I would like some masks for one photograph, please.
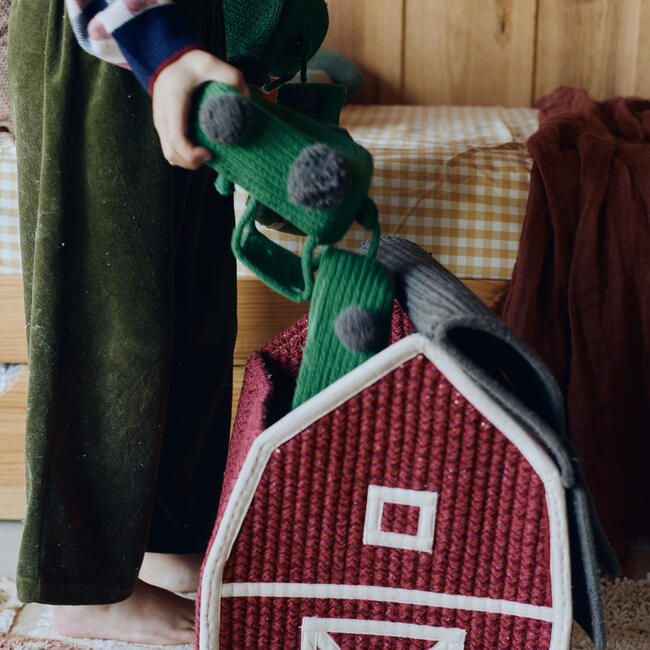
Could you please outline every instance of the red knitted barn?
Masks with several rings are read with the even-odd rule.
[[[399,306],[393,315],[393,344],[301,406],[281,417],[297,370],[306,329],[306,318],[250,357],[236,421],[217,524],[203,572],[197,642],[200,648],[258,648],[328,650],[339,648],[445,649],[568,648],[572,621],[571,564],[565,487],[574,479],[569,461],[563,465],[552,438],[540,436],[532,428],[549,428],[524,402],[500,399],[498,374],[470,362],[505,341],[488,328],[471,338],[467,311],[442,332],[413,333],[413,324]],[[517,363],[496,368],[507,381],[521,379],[521,354]],[[402,298],[409,311],[418,312],[416,290],[411,301]],[[539,368],[529,369],[531,382],[540,380]],[[554,394],[551,390],[530,399],[541,401]]]

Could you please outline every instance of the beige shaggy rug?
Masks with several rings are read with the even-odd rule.
[[[147,646],[109,641],[69,639],[59,636],[53,627],[50,607],[36,604],[23,605],[16,598],[15,583],[7,578],[0,578],[0,649],[23,650],[75,650],[91,648],[95,650],[133,650],[151,648]],[[608,637],[608,649],[613,650],[650,650],[650,574],[643,580],[633,580],[627,579],[603,582],[603,596]],[[592,650],[593,646],[583,631],[575,625],[571,646],[572,650]],[[166,646],[167,650],[191,649],[191,645],[179,646]]]
[[[106,650],[160,650],[159,646],[151,646],[110,641],[83,639],[71,639],[57,634],[53,624],[50,606],[37,604],[24,605],[17,600],[15,582],[8,578],[0,578],[0,650],[8,649],[15,650],[77,650],[81,649]],[[165,646],[165,650],[191,650],[193,646],[189,644],[177,646]]]

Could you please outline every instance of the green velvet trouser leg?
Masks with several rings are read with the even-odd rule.
[[[215,517],[227,445],[230,415],[232,352],[235,334],[235,263],[229,251],[233,205],[212,189],[212,173],[207,169],[192,173],[170,167],[163,159],[151,119],[151,100],[128,71],[101,62],[81,51],[71,33],[61,0],[17,0],[13,3],[10,30],[10,71],[17,135],[22,249],[30,369],[26,445],[28,508],[18,568],[19,597],[24,601],[69,604],[109,603],[130,595],[145,551],[195,553],[204,551]],[[198,0],[184,9],[215,53],[223,53],[221,7],[215,0]]]

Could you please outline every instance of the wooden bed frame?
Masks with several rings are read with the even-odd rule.
[[[271,338],[294,322],[308,311],[308,303],[294,303],[273,292],[253,276],[241,276],[238,281],[238,311],[239,331],[234,356],[234,376],[233,409],[235,409],[239,395],[245,364],[250,353],[260,348]],[[24,441],[27,385],[27,366],[25,366],[12,386],[0,395],[0,519],[22,519],[24,515],[25,496],[23,447]],[[16,275],[0,276],[0,360],[6,363],[27,363],[21,277]],[[505,294],[508,282],[489,280],[467,280],[466,284],[489,305],[496,305]]]
[[[650,67],[644,64],[650,57],[650,3],[639,0],[493,0],[489,2],[467,0],[328,0],[331,27],[325,44],[348,55],[361,67],[367,82],[355,100],[361,103],[531,106],[535,99],[562,84],[584,87],[595,100],[618,94],[650,96]],[[235,403],[247,355],[307,311],[307,305],[297,305],[274,294],[255,279],[246,276],[239,281],[239,334],[235,355]],[[25,367],[12,387],[0,395],[0,519],[20,519],[24,512],[23,445],[27,372]],[[27,363],[20,276],[0,276],[0,362]],[[466,284],[489,305],[493,305],[505,295],[507,281],[466,280]]]
[[[8,390],[0,393],[0,519],[22,519],[25,499],[23,455],[27,386],[27,367],[24,365],[17,379]],[[4,363],[27,363],[27,358],[22,291],[22,278],[18,275],[0,275],[0,361]]]

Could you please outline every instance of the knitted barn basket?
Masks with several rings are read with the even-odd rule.
[[[236,418],[218,517],[204,565],[198,600],[197,648],[259,648],[315,650],[374,648],[437,650],[568,649],[574,615],[601,649],[605,646],[597,561],[613,572],[617,566],[594,514],[575,455],[564,435],[562,400],[549,374],[536,357],[462,284],[416,245],[396,238],[383,238],[376,258],[396,274],[400,305],[394,306],[391,345],[292,411],[288,411],[306,337],[306,317],[250,356]]]

